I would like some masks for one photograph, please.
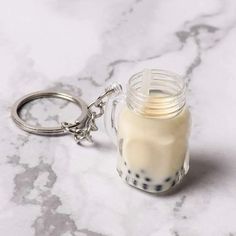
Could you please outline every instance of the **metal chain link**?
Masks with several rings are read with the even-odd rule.
[[[91,143],[93,142],[91,134],[92,131],[97,131],[98,129],[96,122],[95,124],[96,119],[100,118],[104,113],[104,108],[106,104],[107,101],[103,100],[114,94],[119,94],[122,90],[122,89],[121,85],[117,83],[113,83],[110,87],[107,88],[103,94],[98,97],[95,101],[88,106],[87,119],[82,123],[75,121],[75,123],[73,124],[65,122],[61,123],[62,127],[65,131],[66,132],[71,133],[74,137],[75,141],[80,145],[82,141],[86,140]],[[98,109],[97,113],[93,108]]]

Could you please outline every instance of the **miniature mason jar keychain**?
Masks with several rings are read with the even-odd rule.
[[[189,166],[188,140],[190,131],[190,113],[186,105],[186,87],[183,78],[173,73],[166,71],[152,69],[154,70],[145,70],[132,76],[129,81],[127,87],[127,92],[124,93],[120,84],[114,83],[109,87],[105,91],[97,100],[88,106],[82,99],[68,94],[55,91],[42,91],[26,95],[15,103],[12,109],[12,117],[15,123],[22,129],[28,132],[41,135],[53,135],[72,134],[77,143],[81,143],[85,140],[92,142],[91,132],[97,130],[96,119],[104,115],[104,121],[107,132],[117,146],[119,155],[117,163],[117,170],[121,178],[130,185],[145,191],[157,193],[169,190],[178,184],[188,172]],[[46,97],[57,97],[76,103],[81,109],[81,116],[72,124],[64,122],[60,126],[47,128],[45,127],[36,127],[26,123],[19,115],[20,111],[25,104],[33,100]]]

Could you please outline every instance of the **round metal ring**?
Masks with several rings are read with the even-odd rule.
[[[18,127],[30,133],[41,135],[53,136],[58,135],[67,134],[62,126],[54,127],[47,127],[35,126],[28,124],[23,120],[22,119],[19,114],[23,106],[31,101],[42,98],[60,98],[74,103],[79,106],[81,110],[81,114],[76,121],[81,122],[81,123],[86,120],[88,112],[88,107],[86,103],[81,99],[77,97],[73,96],[69,94],[56,91],[50,91],[46,90],[44,91],[40,91],[28,94],[19,99],[13,106],[11,112],[11,117]]]

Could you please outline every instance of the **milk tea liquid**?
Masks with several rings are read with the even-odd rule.
[[[166,116],[162,114],[157,114],[155,118],[146,117],[145,113],[157,112],[154,109],[147,108],[144,103],[143,113],[139,114],[127,106],[123,107],[119,117],[118,126],[118,136],[120,157],[118,161],[117,169],[121,177],[129,184],[149,192],[162,192],[167,190],[179,183],[188,170],[188,164],[189,160],[188,151],[188,141],[190,122],[190,114],[187,108],[185,107],[170,116]],[[149,99],[160,99],[161,103],[161,98],[157,96],[154,96]]]

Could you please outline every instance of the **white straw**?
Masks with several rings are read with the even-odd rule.
[[[143,77],[141,90],[144,95],[149,95],[150,84],[151,82],[152,77],[152,73],[150,69],[144,69],[142,73],[142,77]]]

